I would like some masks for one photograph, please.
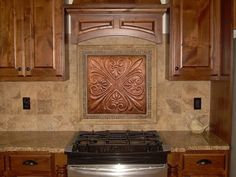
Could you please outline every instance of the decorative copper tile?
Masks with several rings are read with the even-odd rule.
[[[88,114],[146,114],[146,81],[145,56],[139,56],[135,55],[129,56],[116,56],[103,56],[105,55],[98,56],[89,55],[87,58],[87,110]]]

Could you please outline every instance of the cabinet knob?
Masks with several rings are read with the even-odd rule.
[[[176,65],[175,70],[179,70],[179,67],[177,66]]]
[[[196,164],[201,165],[207,165],[212,164],[212,161],[207,159],[202,159],[196,162],[198,163]]]
[[[23,165],[30,166],[34,166],[39,164],[35,161],[33,160],[32,160],[27,160],[23,162]]]
[[[17,71],[18,69],[18,71],[22,71],[22,67],[18,67]]]
[[[30,67],[26,67],[26,71],[30,71],[32,69]]]

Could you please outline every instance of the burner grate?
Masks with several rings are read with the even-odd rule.
[[[75,142],[73,145],[72,151],[74,152],[87,153],[132,153],[159,152],[163,151],[162,147],[162,143],[158,134],[156,131],[96,131],[98,132],[93,131],[91,132],[79,132],[79,133]]]

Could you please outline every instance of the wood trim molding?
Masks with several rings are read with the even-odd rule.
[[[109,36],[130,36],[148,40],[155,43],[162,43],[162,18],[163,14],[167,11],[168,7],[167,5],[161,6],[160,5],[154,8],[150,6],[137,7],[133,6],[117,6],[100,7],[100,3],[98,6],[94,6],[90,7],[85,6],[84,8],[80,6],[65,6],[65,11],[71,15],[71,42],[76,44],[83,41],[95,38]]]

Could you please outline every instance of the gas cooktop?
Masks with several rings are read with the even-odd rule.
[[[167,156],[168,150],[164,149],[163,144],[157,131],[132,131],[126,130],[128,131],[82,131],[77,134],[72,144],[68,146],[65,152],[68,157],[69,164],[89,164],[120,163],[127,163],[131,164],[140,163],[150,163],[155,164],[166,163]]]
[[[148,152],[153,152],[162,151],[162,143],[158,134],[156,131],[100,131],[96,132],[92,131],[93,132],[80,132],[77,137],[74,143],[73,142],[72,152],[77,152],[84,153],[82,152],[93,153],[125,153]]]

